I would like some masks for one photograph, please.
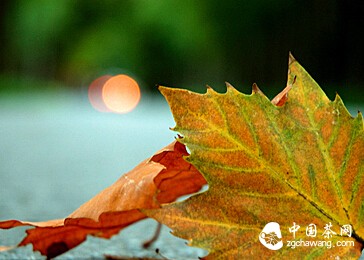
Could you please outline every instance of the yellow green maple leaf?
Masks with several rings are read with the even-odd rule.
[[[272,103],[258,88],[254,88],[251,96],[241,93],[229,85],[225,94],[218,93],[209,88],[204,95],[184,90],[161,87],[160,90],[167,99],[177,125],[173,130],[178,132],[183,136],[178,140],[188,147],[191,153],[186,159],[202,173],[209,185],[209,189],[184,201],[165,205],[161,209],[144,211],[150,216],[172,228],[174,235],[190,240],[190,245],[207,249],[209,253],[208,258],[234,259],[251,258],[320,258],[325,259],[335,256],[347,258],[358,258],[363,247],[364,235],[364,187],[363,183],[364,167],[364,141],[363,118],[361,113],[355,118],[351,116],[338,95],[334,101],[330,101],[320,87],[294,58],[290,56],[288,79],[288,98],[278,106]],[[258,238],[265,225],[270,222],[276,222],[280,224],[284,246],[278,250],[269,250],[260,243]],[[303,246],[294,248],[287,246],[288,242],[296,240],[331,241],[333,246]],[[305,228],[314,223],[317,228],[317,237],[306,237]],[[342,225],[352,225],[352,236],[341,236],[340,232]],[[329,239],[324,238],[325,228],[328,223],[332,224],[335,235]],[[289,230],[295,222],[301,226],[294,235]],[[340,241],[346,241],[345,246],[334,246]]]

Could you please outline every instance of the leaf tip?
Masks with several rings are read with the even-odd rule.
[[[362,122],[363,128],[364,130],[364,121],[362,112],[359,110],[358,111],[358,116],[361,122]]]
[[[252,88],[252,94],[262,93],[262,92],[259,88],[256,83],[253,83]]]
[[[231,88],[235,89],[234,88],[229,82],[225,82],[225,83],[227,89]]]
[[[158,87],[159,92],[163,95],[164,95],[165,91],[167,88],[167,87],[159,85],[157,85]]]
[[[341,98],[338,93],[339,92],[335,92],[335,97],[334,102],[338,102],[343,100]]]
[[[296,60],[292,54],[291,50],[290,52],[289,50],[289,60],[288,64],[290,65],[294,62],[296,61]]]
[[[212,94],[216,92],[211,86],[207,85],[206,86],[206,93],[208,94]]]
[[[237,90],[228,82],[225,82],[226,87],[227,91],[228,92],[232,92]]]

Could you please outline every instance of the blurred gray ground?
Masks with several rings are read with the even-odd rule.
[[[174,140],[175,133],[168,129],[175,125],[167,103],[160,97],[143,96],[139,106],[131,113],[123,115],[99,113],[90,106],[84,94],[57,93],[52,95],[48,94],[41,94],[30,96],[0,98],[0,220],[15,219],[39,221],[65,217],[100,191],[110,185],[126,172]],[[58,259],[100,258],[105,254],[118,256],[141,257],[159,257],[154,250],[158,247],[164,256],[173,259],[194,259],[205,255],[206,251],[186,246],[186,241],[173,237],[167,227],[163,228],[162,237],[148,250],[142,250],[141,243],[153,235],[156,225],[155,220],[146,220],[128,228],[109,240],[89,237],[86,242],[74,249],[58,257]],[[40,254],[32,251],[31,245],[0,253],[0,259],[43,259]],[[0,245],[15,245],[23,238],[25,227],[9,230],[0,230]],[[363,112],[364,105],[350,105],[349,108],[354,116],[359,108]]]

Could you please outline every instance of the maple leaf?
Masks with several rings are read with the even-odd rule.
[[[191,153],[187,159],[208,180],[209,188],[206,192],[193,196],[185,201],[165,205],[160,209],[142,211],[170,227],[175,235],[191,241],[190,245],[203,248],[209,251],[207,258],[245,258],[258,257],[294,259],[302,257],[328,259],[331,255],[347,258],[358,258],[363,247],[364,231],[364,186],[362,182],[364,175],[364,145],[363,118],[361,113],[355,118],[351,117],[338,94],[334,101],[330,101],[318,85],[290,54],[287,88],[271,102],[255,85],[251,95],[242,94],[228,84],[226,94],[218,94],[209,87],[206,94],[195,93],[185,90],[160,87],[160,91],[166,97],[176,122],[175,130],[183,136],[178,140],[188,147]],[[317,239],[323,240],[324,226],[330,222],[337,230],[343,225],[350,224],[353,228],[353,235],[349,237],[332,236],[332,243],[342,240],[354,242],[354,246],[338,247],[302,247],[293,249],[286,246],[277,251],[269,250],[259,243],[258,237],[263,227],[271,221],[279,222],[281,228],[283,241],[294,240],[289,228],[296,222],[302,226],[301,231],[295,235],[304,234],[304,226],[313,223],[317,226]]]
[[[266,242],[267,243],[273,245],[274,245],[281,241],[281,240],[277,235],[275,232],[271,232],[267,234],[264,238],[264,239]]]
[[[160,204],[174,201],[181,196],[196,192],[207,182],[194,167],[182,158],[188,154],[184,145],[177,142],[173,142],[150,158],[141,163],[131,171],[123,176],[112,185],[101,192],[83,205],[65,219],[61,219],[42,222],[31,222],[15,220],[0,221],[0,228],[6,229],[26,225],[34,226],[37,228],[27,230],[27,236],[20,242],[19,247],[31,243],[34,250],[40,251],[44,255],[52,258],[75,247],[85,240],[88,235],[108,238],[118,233],[121,229],[147,217],[137,209],[142,208],[158,208]],[[0,251],[11,249],[11,247],[0,247]]]

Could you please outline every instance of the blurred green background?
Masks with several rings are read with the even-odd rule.
[[[37,0],[3,0],[0,4],[1,19],[0,38],[1,57],[0,64],[0,93],[7,93],[48,89],[67,88],[80,89],[99,76],[108,73],[125,73],[137,78],[144,92],[158,93],[154,85],[158,84],[203,91],[207,83],[219,91],[224,91],[224,82],[228,81],[241,91],[249,94],[252,83],[256,83],[270,98],[285,86],[288,55],[290,50],[332,99],[337,91],[345,101],[362,102],[364,95],[364,52],[363,48],[364,10],[364,1],[329,0],[277,0],[273,1],[261,0],[250,1],[216,0],[205,1],[115,0],[63,0],[59,1]]]

